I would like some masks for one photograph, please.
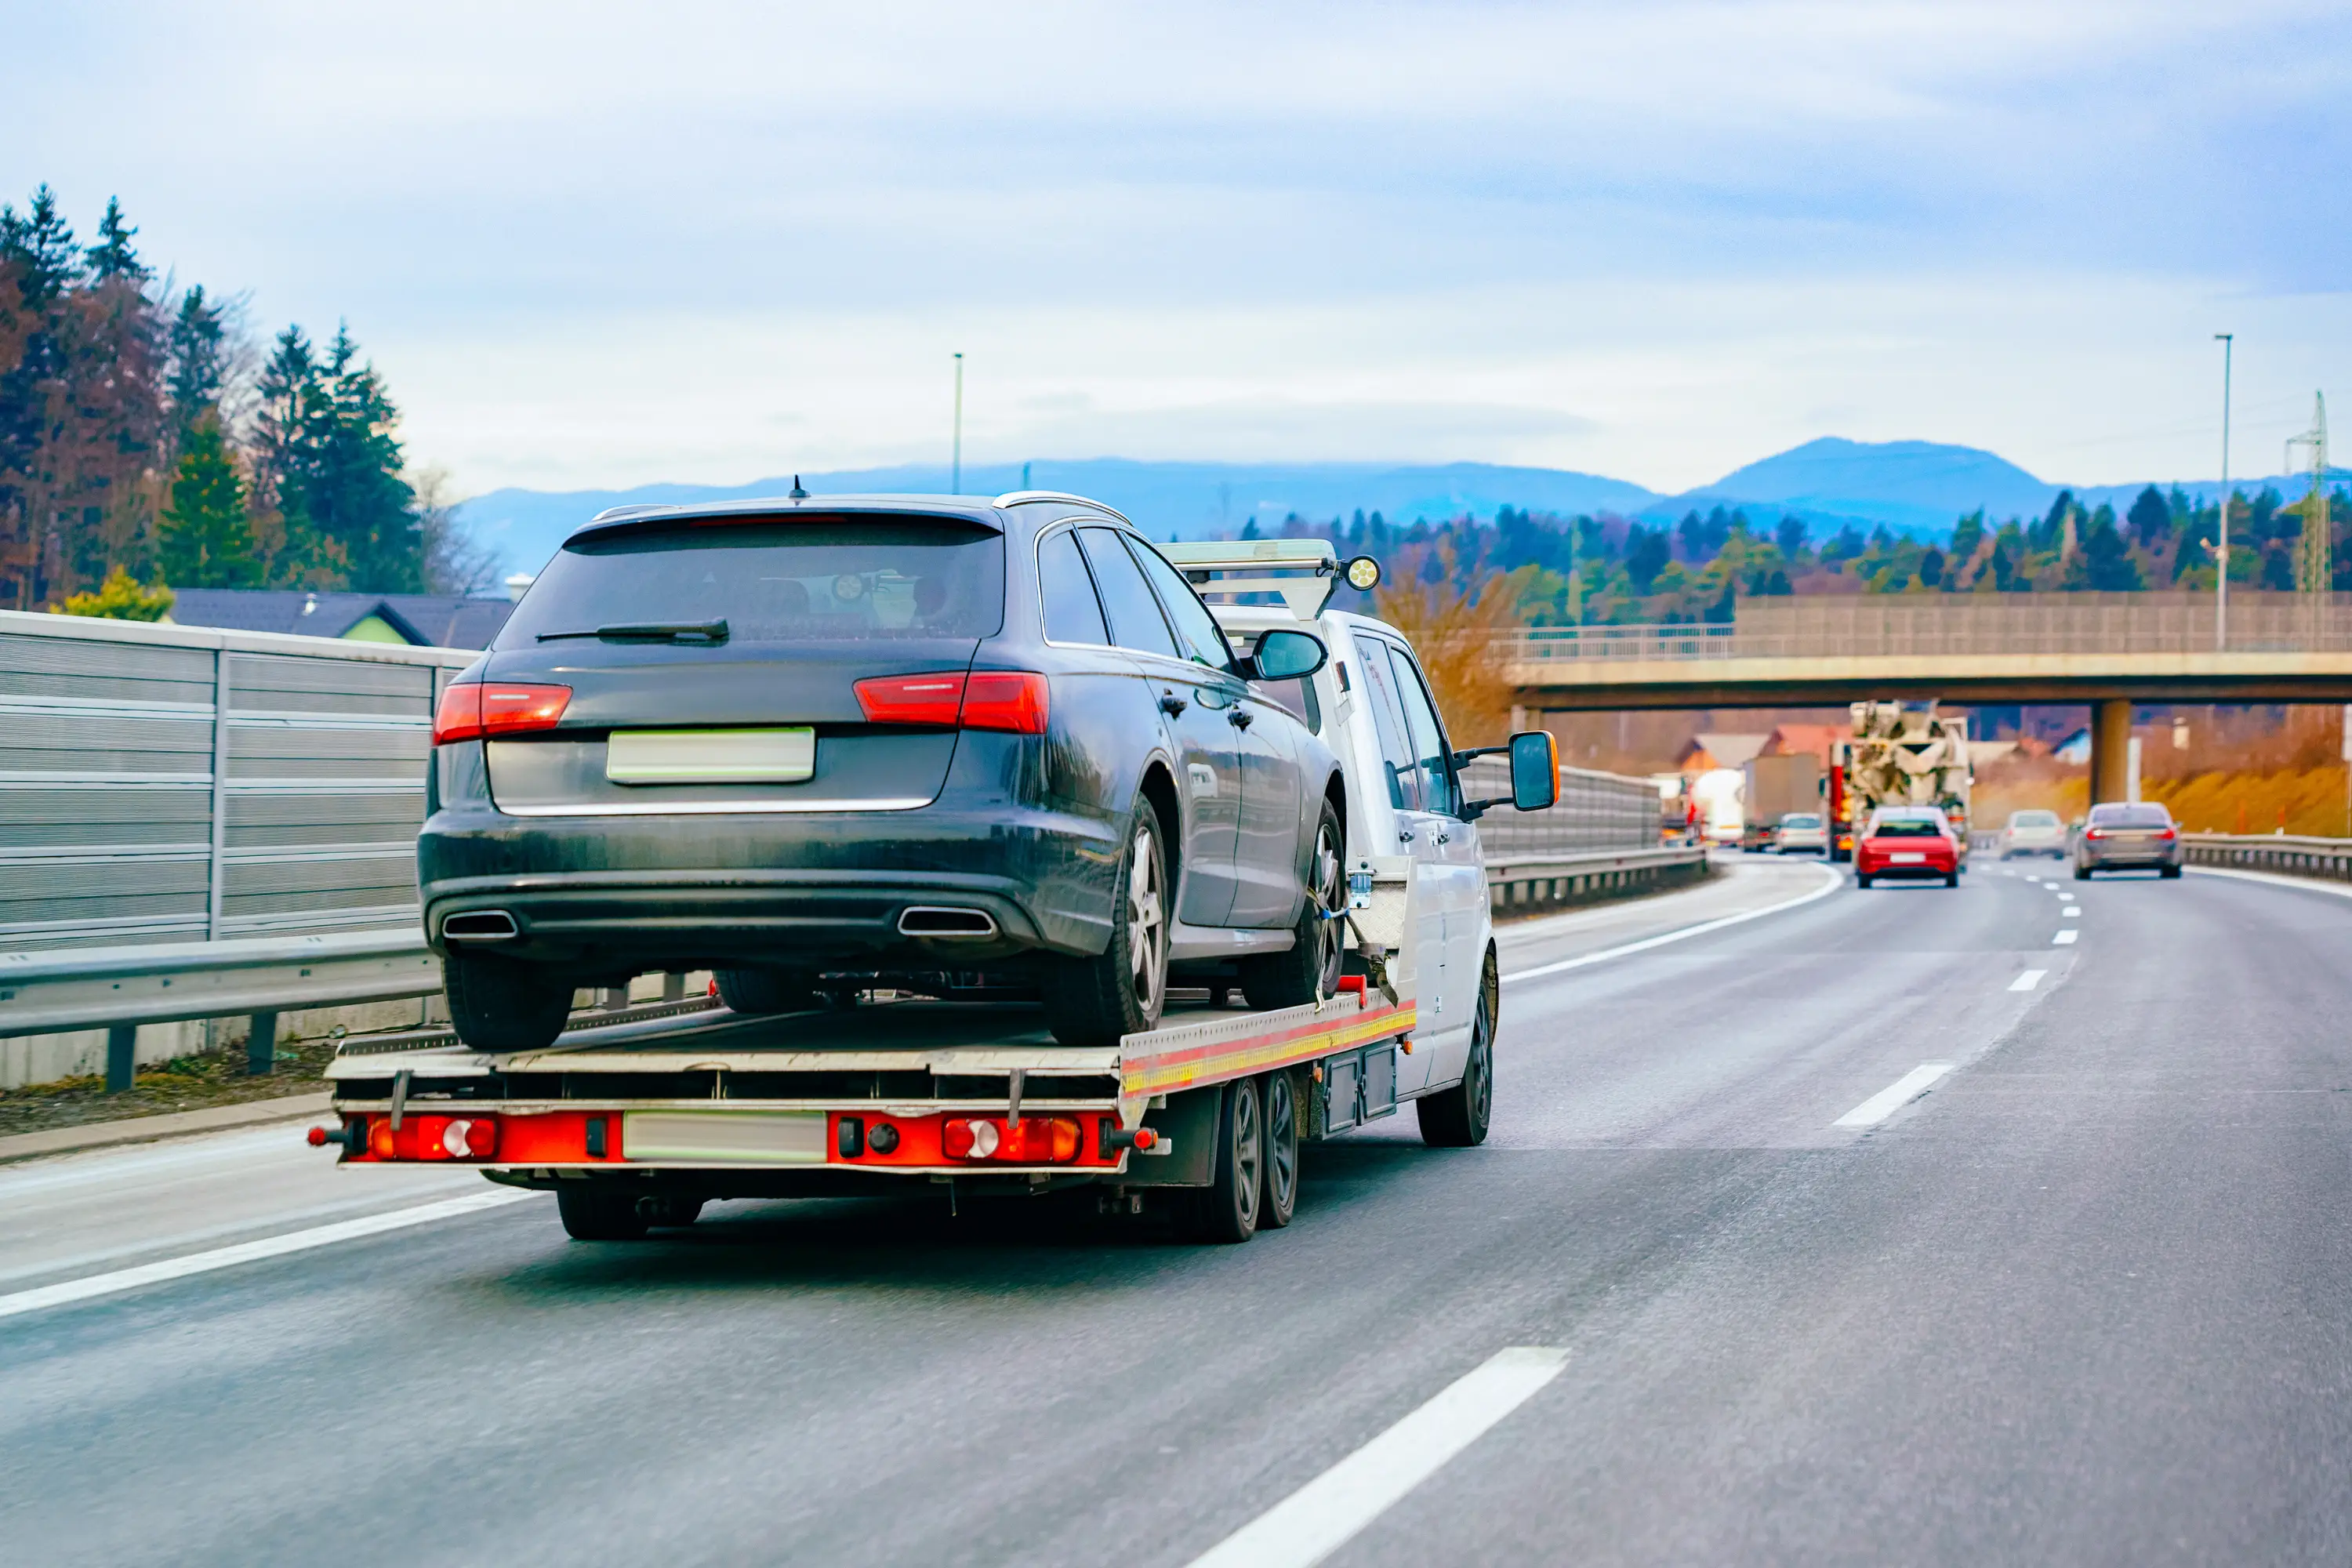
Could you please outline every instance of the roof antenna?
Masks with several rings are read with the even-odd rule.
[[[808,499],[808,493],[802,486],[801,477],[797,473],[794,477],[793,486],[787,498],[794,500]]]

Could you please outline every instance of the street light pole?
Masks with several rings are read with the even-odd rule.
[[[954,406],[950,494],[961,494],[961,435],[964,354],[960,352],[954,353]]]
[[[2217,591],[2216,652],[2227,649],[2227,590],[2229,572],[2229,518],[2231,496],[2229,487],[2229,448],[2231,402],[2231,383],[2234,333],[2221,333],[2214,336],[2224,343],[2225,353],[2221,489],[2218,543],[2216,548]]]

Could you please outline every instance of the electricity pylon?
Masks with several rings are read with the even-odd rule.
[[[2317,651],[2327,630],[2328,595],[2332,584],[2331,523],[2327,489],[2327,442],[2324,395],[2315,393],[2315,421],[2311,429],[2286,441],[2287,467],[2294,468],[2296,447],[2308,448],[2311,489],[2294,509],[2302,515],[2302,531],[2294,557],[2295,585],[2303,598],[2305,647]]]

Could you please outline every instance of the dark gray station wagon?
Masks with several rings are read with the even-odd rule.
[[[1255,1006],[1295,1005],[1337,988],[1345,795],[1329,749],[1257,687],[1313,673],[1327,656],[1311,634],[1274,631],[1239,658],[1187,581],[1115,511],[1068,496],[804,498],[788,500],[607,511],[572,537],[529,591],[490,651],[447,689],[440,704],[420,875],[427,937],[443,956],[458,1034],[486,1050],[535,1049],[557,1037],[575,987],[618,984],[638,973],[712,967],[737,1011],[782,1013],[877,982],[950,991],[958,974],[1042,998],[1058,1039],[1104,1045],[1156,1021],[1171,970],[1237,982]]]

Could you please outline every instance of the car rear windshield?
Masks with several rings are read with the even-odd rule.
[[[2151,805],[2094,807],[2090,816],[2091,823],[2103,827],[2138,828],[2160,828],[2171,826],[2171,820],[2164,807]]]
[[[2029,810],[2013,813],[2010,820],[2011,826],[2014,827],[2041,828],[2054,827],[2058,826],[2058,818],[2054,813],[2047,811]]]
[[[501,649],[530,647],[550,637],[590,635],[605,626],[725,624],[729,640],[790,643],[988,637],[1002,629],[1004,596],[1003,537],[992,531],[950,518],[814,518],[773,522],[676,524],[622,530],[568,543],[549,563],[505,626],[496,644]]]
[[[1790,814],[1782,818],[1781,825],[1785,827],[1813,828],[1821,826],[1821,818],[1817,816],[1807,814]]]
[[[1931,819],[1918,818],[1880,818],[1870,829],[1869,837],[1940,837],[1943,831],[1942,825]]]

